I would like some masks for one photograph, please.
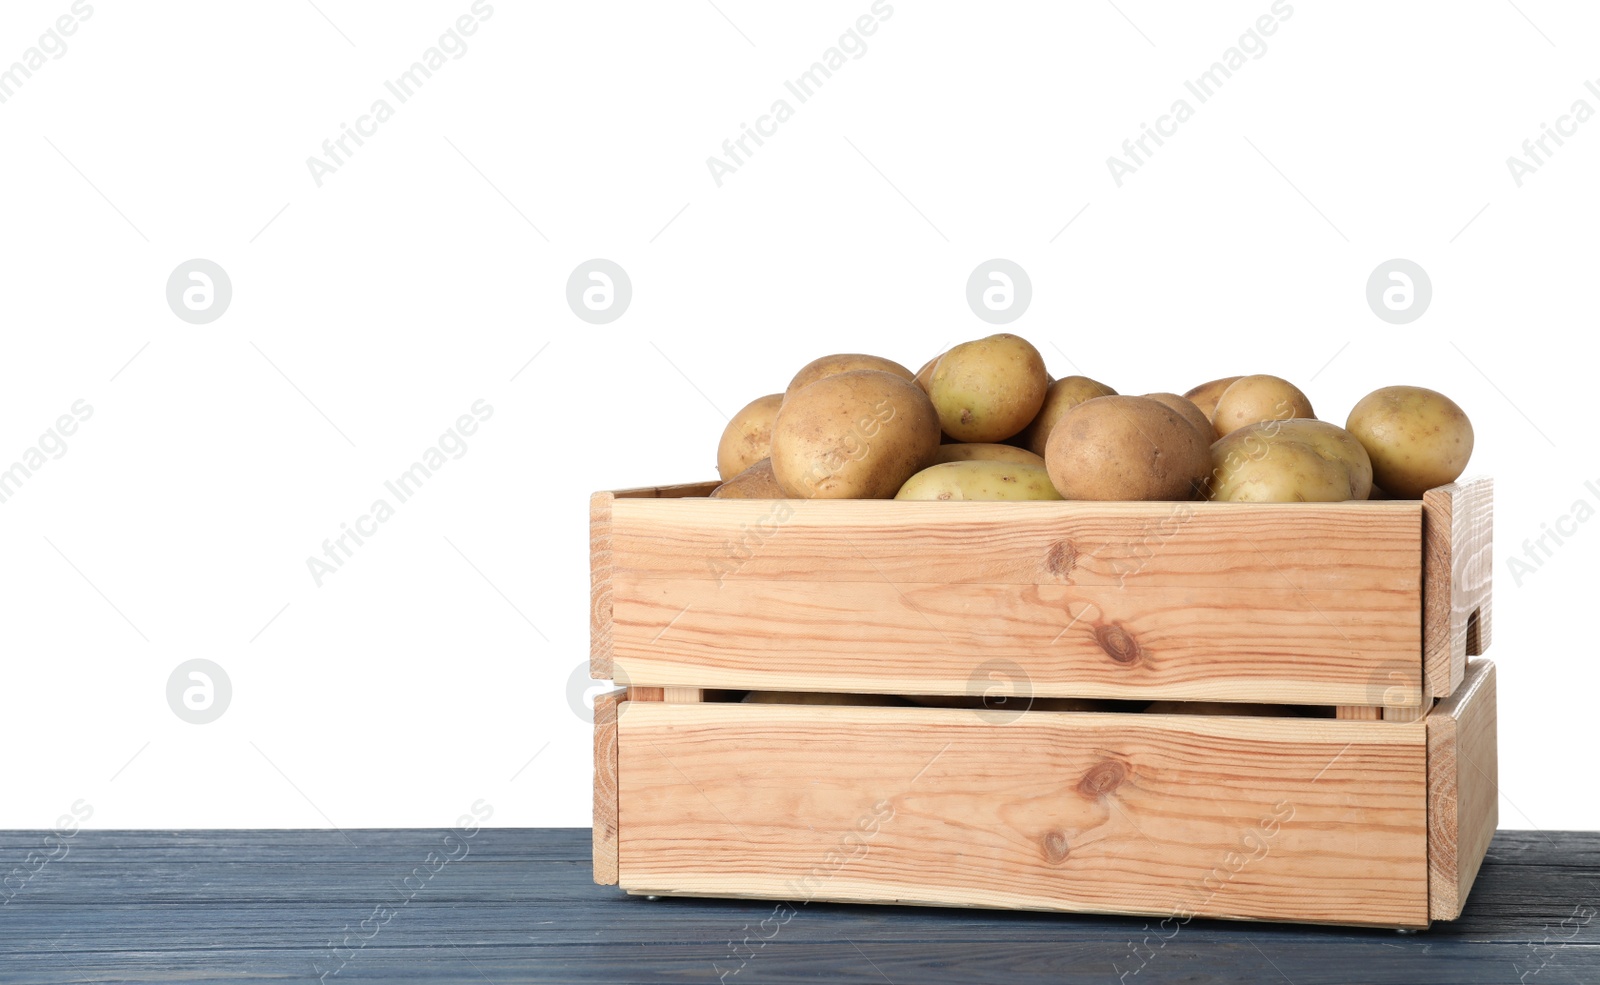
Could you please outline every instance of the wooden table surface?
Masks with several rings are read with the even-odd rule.
[[[635,897],[591,882],[588,829],[481,829],[469,839],[434,830],[268,831],[85,831],[58,841],[44,832],[0,832],[0,870],[11,869],[0,893],[0,983],[316,981],[493,983],[544,982],[861,982],[921,985],[962,982],[1156,982],[1425,983],[1429,982],[1600,983],[1600,832],[1502,832],[1497,834],[1462,918],[1418,934],[1201,920],[1158,933],[1156,920],[1054,914],[811,903],[774,919],[774,902]]]

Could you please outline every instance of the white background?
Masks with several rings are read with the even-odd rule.
[[[1591,402],[1600,120],[1588,122],[1518,188],[1505,161],[1571,105],[1600,74],[1600,11],[1557,2],[1295,5],[1267,46],[1119,189],[1105,165],[1267,10],[1270,3],[897,4],[876,35],[720,188],[705,164],[866,11],[869,0],[773,6],[738,0],[592,5],[495,3],[492,18],[320,188],[305,164],[470,6],[469,1],[98,4],[68,45],[0,106],[1,468],[11,463],[81,397],[94,416],[0,508],[1,827],[47,826],[83,798],[97,826],[445,826],[482,797],[505,825],[587,825],[591,744],[566,684],[588,649],[587,494],[599,489],[711,478],[724,417],[826,351],[875,351],[914,367],[950,343],[994,332],[965,307],[964,281],[980,260],[1007,256],[1032,274],[1033,306],[1009,328],[1036,342],[1057,376],[1081,370],[1127,392],[1180,391],[1217,376],[1266,371],[1298,381],[1329,420],[1380,384],[1427,384],[1460,401],[1478,429],[1472,472],[1496,476],[1495,647],[1500,670],[1501,825],[1552,829],[1600,827],[1600,804],[1583,774],[1596,704],[1592,625],[1600,523],[1588,523],[1518,586],[1507,561],[1600,483]],[[452,461],[319,588],[306,564],[479,398],[495,412]],[[612,258],[632,274],[633,306],[609,326],[579,322],[563,297],[568,273],[590,257]],[[1387,325],[1365,306],[1366,276],[1389,257],[1412,258],[1432,275],[1433,305],[1412,325]],[[213,259],[232,275],[232,307],[209,326],[180,322],[163,297],[168,274],[193,256]],[[219,662],[234,686],[231,707],[209,726],[183,723],[165,702],[168,674],[196,656]],[[70,3],[13,0],[0,9],[0,66],[20,56]]]

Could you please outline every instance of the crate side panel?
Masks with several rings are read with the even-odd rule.
[[[1425,926],[1428,915],[1425,736],[1422,724],[1031,712],[1006,723],[952,710],[661,704],[635,707],[620,731],[621,885],[629,891],[886,902],[1145,914],[1183,920],[1195,915],[1389,926]]]
[[[1428,737],[1430,908],[1433,919],[1452,920],[1458,917],[1498,825],[1497,695],[1494,664],[1487,660],[1473,660],[1467,666],[1463,683],[1454,696],[1441,701],[1426,720]]]

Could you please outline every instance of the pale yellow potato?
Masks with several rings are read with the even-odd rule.
[[[1116,395],[1116,391],[1104,384],[1084,376],[1069,376],[1052,382],[1048,387],[1045,399],[1040,409],[1028,426],[1016,437],[1016,443],[1043,457],[1050,432],[1063,415],[1074,406],[1096,397]]]
[[[940,357],[930,374],[928,392],[945,433],[960,442],[1000,442],[1017,434],[1033,420],[1045,400],[1048,376],[1041,356],[1031,344],[1018,336],[1004,333],[957,345]]]
[[[1464,472],[1473,450],[1474,434],[1470,419],[1454,401],[1442,394],[1424,387],[1394,386],[1378,389],[1359,401],[1348,417],[1347,428],[1361,443],[1370,456],[1374,480],[1390,499],[1418,499],[1429,489],[1453,482]]]
[[[840,706],[902,706],[905,702],[900,697],[891,695],[823,692],[778,691],[772,690],[752,690],[742,700],[747,703],[763,703],[801,705]]]
[[[1306,419],[1294,419],[1283,422],[1264,422],[1254,428],[1270,436],[1269,440],[1285,440],[1296,441],[1309,445],[1325,458],[1337,459],[1346,467],[1351,479],[1351,499],[1364,500],[1369,498],[1373,483],[1373,468],[1368,452],[1356,437],[1347,430],[1329,422]]]
[[[947,443],[941,445],[936,455],[934,464],[949,462],[981,460],[1007,462],[1038,465],[1042,467],[1044,463],[1043,457],[1026,449],[1007,444],[995,443]]]
[[[1312,446],[1298,441],[1266,439],[1259,435],[1248,435],[1260,442],[1219,440],[1212,447],[1213,471],[1209,499],[1219,502],[1282,503],[1295,502],[1341,502],[1351,499],[1352,481],[1348,469],[1340,460],[1323,456]]]
[[[1113,395],[1094,398],[1069,409],[1052,430],[1046,449],[1047,470],[1054,485],[1064,498],[1074,500],[1189,500],[1200,492],[1211,465],[1210,441],[1176,411],[1147,397]]]
[[[1241,427],[1269,420],[1282,421],[1297,418],[1312,419],[1316,417],[1309,400],[1297,387],[1283,379],[1268,375],[1243,376],[1222,392],[1212,416],[1216,437],[1222,437]]]
[[[856,370],[874,370],[891,373],[908,380],[913,379],[914,374],[908,369],[895,361],[873,355],[856,353],[843,353],[819,357],[800,369],[792,379],[782,398],[787,399],[800,389],[825,377]]]
[[[1193,388],[1182,395],[1193,403],[1210,419],[1214,418],[1215,408],[1218,400],[1224,391],[1235,382],[1242,378],[1241,376],[1232,376],[1209,381]]]
[[[710,498],[781,499],[786,498],[774,475],[770,459],[763,459],[732,478],[725,481],[709,494]]]
[[[1191,400],[1173,393],[1159,392],[1143,395],[1162,404],[1178,413],[1209,440],[1213,438],[1213,426],[1208,416]]]
[[[719,441],[717,463],[719,478],[727,481],[759,461],[770,456],[772,423],[785,397],[781,394],[771,394],[756,399],[745,406],[730,419]]]
[[[1044,466],[987,460],[949,462],[935,465],[914,474],[895,495],[896,500],[983,501],[1020,500],[1058,500],[1062,497],[1056,491]]]
[[[773,426],[771,462],[777,482],[789,498],[892,498],[912,475],[931,464],[940,442],[940,423],[928,396],[906,377],[874,370],[855,370],[823,378],[793,393],[783,404]]]

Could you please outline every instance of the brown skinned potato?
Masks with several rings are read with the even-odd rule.
[[[1316,417],[1309,400],[1297,387],[1283,379],[1268,375],[1255,375],[1240,378],[1228,387],[1219,398],[1212,417],[1216,437],[1222,437],[1241,427],[1265,421],[1301,418],[1312,419]]]
[[[1149,399],[1159,402],[1177,412],[1192,424],[1199,432],[1210,440],[1213,435],[1213,426],[1209,418],[1197,405],[1187,398],[1172,393],[1158,392],[1144,395]]]
[[[1045,455],[1051,481],[1064,498],[1082,500],[1186,500],[1196,497],[1211,466],[1210,442],[1177,412],[1149,398],[1130,396],[1107,396],[1091,399],[1068,410],[1051,432]]]
[[[720,439],[717,456],[719,477],[726,482],[758,461],[769,457],[770,453],[772,423],[783,400],[783,394],[773,394],[758,398],[745,406],[730,419]]]
[[[856,353],[845,353],[819,357],[798,371],[789,384],[783,396],[785,400],[801,388],[828,376],[855,370],[874,370],[888,372],[908,380],[913,378],[911,371],[895,361],[873,355]]]
[[[1232,376],[1209,381],[1187,391],[1183,396],[1192,402],[1210,419],[1214,417],[1216,404],[1222,393],[1242,376]]]
[[[908,478],[931,463],[941,440],[938,418],[927,395],[909,379],[881,371],[856,370],[822,378],[789,396],[774,422],[771,461],[778,484],[789,498],[892,498]]]
[[[756,463],[732,478],[725,481],[709,494],[711,498],[736,499],[781,499],[786,498],[773,473],[771,461],[768,457]]]
[[[1415,386],[1395,386],[1378,389],[1359,401],[1348,417],[1347,428],[1366,449],[1371,459],[1374,480],[1391,499],[1416,499],[1429,489],[1455,481],[1464,472],[1474,446],[1474,432],[1469,418],[1453,400],[1435,391]]]
[[[1000,442],[1017,434],[1035,418],[1045,398],[1048,376],[1041,356],[1031,344],[1018,336],[1002,333],[956,346],[939,358],[930,375],[928,391],[944,432],[959,442]]]
[[[1063,415],[1073,407],[1087,400],[1103,396],[1116,395],[1116,391],[1104,384],[1084,376],[1069,376],[1053,382],[1048,388],[1044,402],[1031,423],[1014,439],[1017,444],[1043,456],[1050,432]]]

